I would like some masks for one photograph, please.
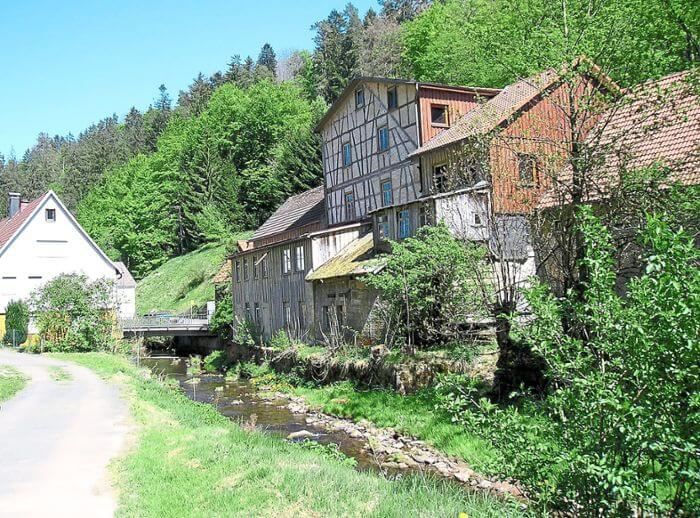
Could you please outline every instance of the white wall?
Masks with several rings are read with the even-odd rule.
[[[0,313],[4,313],[8,302],[14,299],[27,299],[32,291],[43,284],[61,274],[70,273],[80,273],[92,280],[103,278],[116,281],[117,275],[115,268],[84,236],[65,209],[56,200],[53,196],[48,196],[30,219],[25,224],[24,228],[0,253]],[[48,222],[45,218],[45,209],[56,209],[56,221]]]
[[[136,289],[132,287],[133,288],[118,288],[117,291],[118,312],[121,319],[129,319],[134,317],[136,313]]]
[[[485,241],[488,237],[488,221],[489,215],[486,196],[472,192],[463,192],[435,198],[435,218],[438,222],[443,221],[457,239],[468,240]],[[479,215],[482,224],[475,224],[475,214]]]

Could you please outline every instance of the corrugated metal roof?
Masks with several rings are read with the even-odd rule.
[[[373,248],[373,235],[370,233],[364,236],[354,240],[345,247],[335,256],[307,275],[306,280],[308,281],[323,280],[333,278],[355,276],[370,273],[375,273],[382,269],[384,265],[384,260],[375,256]]]
[[[323,218],[325,209],[324,202],[324,187],[320,186],[289,198],[256,230],[251,239],[253,241],[287,231],[294,228],[297,228],[320,222]]]

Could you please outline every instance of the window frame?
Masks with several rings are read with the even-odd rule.
[[[380,182],[381,197],[382,203],[382,207],[390,207],[393,203],[393,185],[391,179],[387,179]],[[388,185],[388,189],[384,188]],[[387,199],[387,193],[388,195],[388,202]]]
[[[355,99],[355,109],[359,109],[365,106],[366,99],[365,98],[365,91],[364,87],[360,87],[355,89],[354,97]]]
[[[344,168],[347,168],[351,166],[353,162],[352,157],[352,146],[350,142],[344,142],[342,145],[341,156],[342,154],[342,163]]]
[[[248,258],[244,258],[242,262],[243,262],[243,279],[246,283],[248,281],[250,276],[249,275]]]
[[[434,166],[433,169],[432,182],[432,186],[433,192],[438,193],[442,193],[447,192],[446,178],[447,178],[447,163],[443,163]]]
[[[407,208],[401,210],[397,212],[397,221],[398,231],[397,233],[398,239],[405,239],[411,236],[410,210]],[[404,234],[404,222],[406,231]],[[404,218],[401,216],[403,215],[407,216]]]
[[[236,283],[240,283],[242,279],[241,274],[241,264],[240,260],[236,260],[235,265],[235,271]]]
[[[288,275],[291,273],[292,265],[291,248],[284,248],[281,253],[282,265],[282,275]]]
[[[295,245],[294,256],[294,264],[296,272],[301,272],[305,271],[305,258],[304,245]],[[301,265],[299,260],[301,257]]]
[[[346,220],[352,220],[356,218],[355,202],[354,193],[353,191],[345,191],[343,199],[344,199],[344,204],[346,216]]]
[[[258,264],[256,256],[253,256],[252,261],[253,279],[255,280],[259,279],[259,271]]]
[[[539,183],[539,164],[538,155],[531,153],[516,153],[516,156],[518,168],[518,183],[521,188],[531,188],[536,187]],[[529,165],[530,180],[523,180],[523,172],[528,170],[527,169]]]
[[[380,239],[390,239],[391,226],[390,225],[389,215],[387,212],[377,213],[377,226]]]
[[[382,153],[388,151],[390,146],[390,136],[389,132],[388,125],[384,125],[377,129],[378,147],[378,152]],[[385,140],[381,137],[384,131],[386,136]]]
[[[449,128],[450,126],[449,105],[441,103],[430,103],[430,118],[432,127],[445,128]],[[436,109],[440,109],[444,115],[445,122],[436,122],[433,111]]]
[[[387,110],[393,110],[398,108],[398,89],[396,85],[387,88]],[[393,93],[393,103],[392,100],[392,91]]]
[[[56,209],[54,208],[46,208],[45,211],[45,221],[48,222],[52,223],[56,222],[57,216]],[[52,217],[49,216],[51,215]]]
[[[261,272],[262,278],[268,278],[269,276],[268,257],[268,253],[266,252],[264,256],[261,259]]]

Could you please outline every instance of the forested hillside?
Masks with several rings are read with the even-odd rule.
[[[270,45],[263,45],[257,60],[234,55],[226,69],[207,77],[200,73],[174,103],[162,84],[153,104],[142,113],[134,107],[126,114],[106,117],[77,136],[38,135],[37,143],[20,158],[0,156],[0,213],[4,214],[8,191],[16,190],[29,198],[53,188],[110,256],[124,261],[139,279],[169,259],[209,242],[226,240],[233,232],[257,226],[288,196],[322,182],[319,139],[313,132],[314,124],[352,77],[359,75],[399,76],[424,80],[498,88],[534,71],[561,64],[585,52],[623,86],[693,66],[700,55],[697,32],[700,25],[700,6],[681,0],[623,0],[597,3],[581,0],[555,4],[545,0],[379,0],[378,12],[371,10],[362,16],[351,3],[315,24],[314,50],[303,50],[278,58]]]

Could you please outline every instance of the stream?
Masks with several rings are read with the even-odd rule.
[[[357,469],[387,472],[385,468],[380,467],[374,456],[364,449],[365,441],[351,437],[343,431],[331,431],[307,422],[304,415],[294,413],[287,408],[288,400],[269,400],[261,398],[250,382],[243,380],[226,380],[222,375],[212,374],[202,374],[198,376],[199,382],[194,384],[188,382],[194,377],[187,374],[186,358],[167,356],[160,356],[155,353],[148,357],[142,357],[140,361],[142,365],[147,367],[156,375],[175,379],[188,397],[196,401],[213,404],[220,413],[237,422],[244,423],[254,423],[257,428],[267,433],[284,438],[293,433],[305,430],[315,434],[307,439],[323,444],[336,444],[343,453],[357,461]]]

